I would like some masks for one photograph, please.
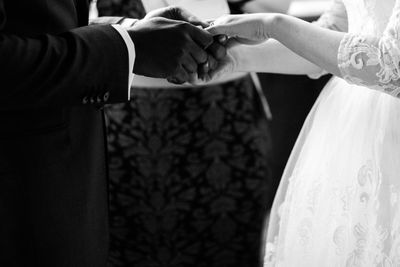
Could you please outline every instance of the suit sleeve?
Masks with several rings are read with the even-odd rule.
[[[4,7],[4,1],[0,0],[0,110],[35,108],[54,106],[68,106],[86,104],[99,104],[123,102],[128,100],[127,84],[129,72],[129,63],[128,52],[125,42],[118,32],[110,25],[96,25],[77,28],[58,35],[43,34],[30,37],[4,32],[4,26],[6,22],[6,13]]]

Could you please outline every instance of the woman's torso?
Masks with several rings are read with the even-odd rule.
[[[359,33],[372,35],[377,36],[381,36],[386,27],[387,24],[393,11],[394,5],[396,0],[343,0],[347,11],[349,24],[349,32],[354,33]]]

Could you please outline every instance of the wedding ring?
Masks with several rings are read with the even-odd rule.
[[[204,63],[203,64],[204,70],[205,68],[208,72],[210,65],[208,60]]]

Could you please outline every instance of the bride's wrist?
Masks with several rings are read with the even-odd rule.
[[[265,28],[266,34],[269,38],[276,39],[278,38],[279,30],[279,26],[282,22],[282,20],[284,20],[285,15],[278,13],[269,13],[264,19]]]
[[[232,72],[247,72],[248,66],[248,61],[246,56],[242,56],[245,55],[246,55],[245,47],[247,46],[243,45],[240,45],[238,46],[233,48],[232,52],[233,64],[232,68],[233,66]]]

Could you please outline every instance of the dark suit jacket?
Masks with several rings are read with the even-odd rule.
[[[103,114],[100,108],[103,104],[126,101],[128,97],[128,55],[125,43],[116,30],[109,25],[88,26],[88,0],[0,0],[0,266],[102,267],[106,265],[108,236],[107,229],[107,193],[105,143]]]

